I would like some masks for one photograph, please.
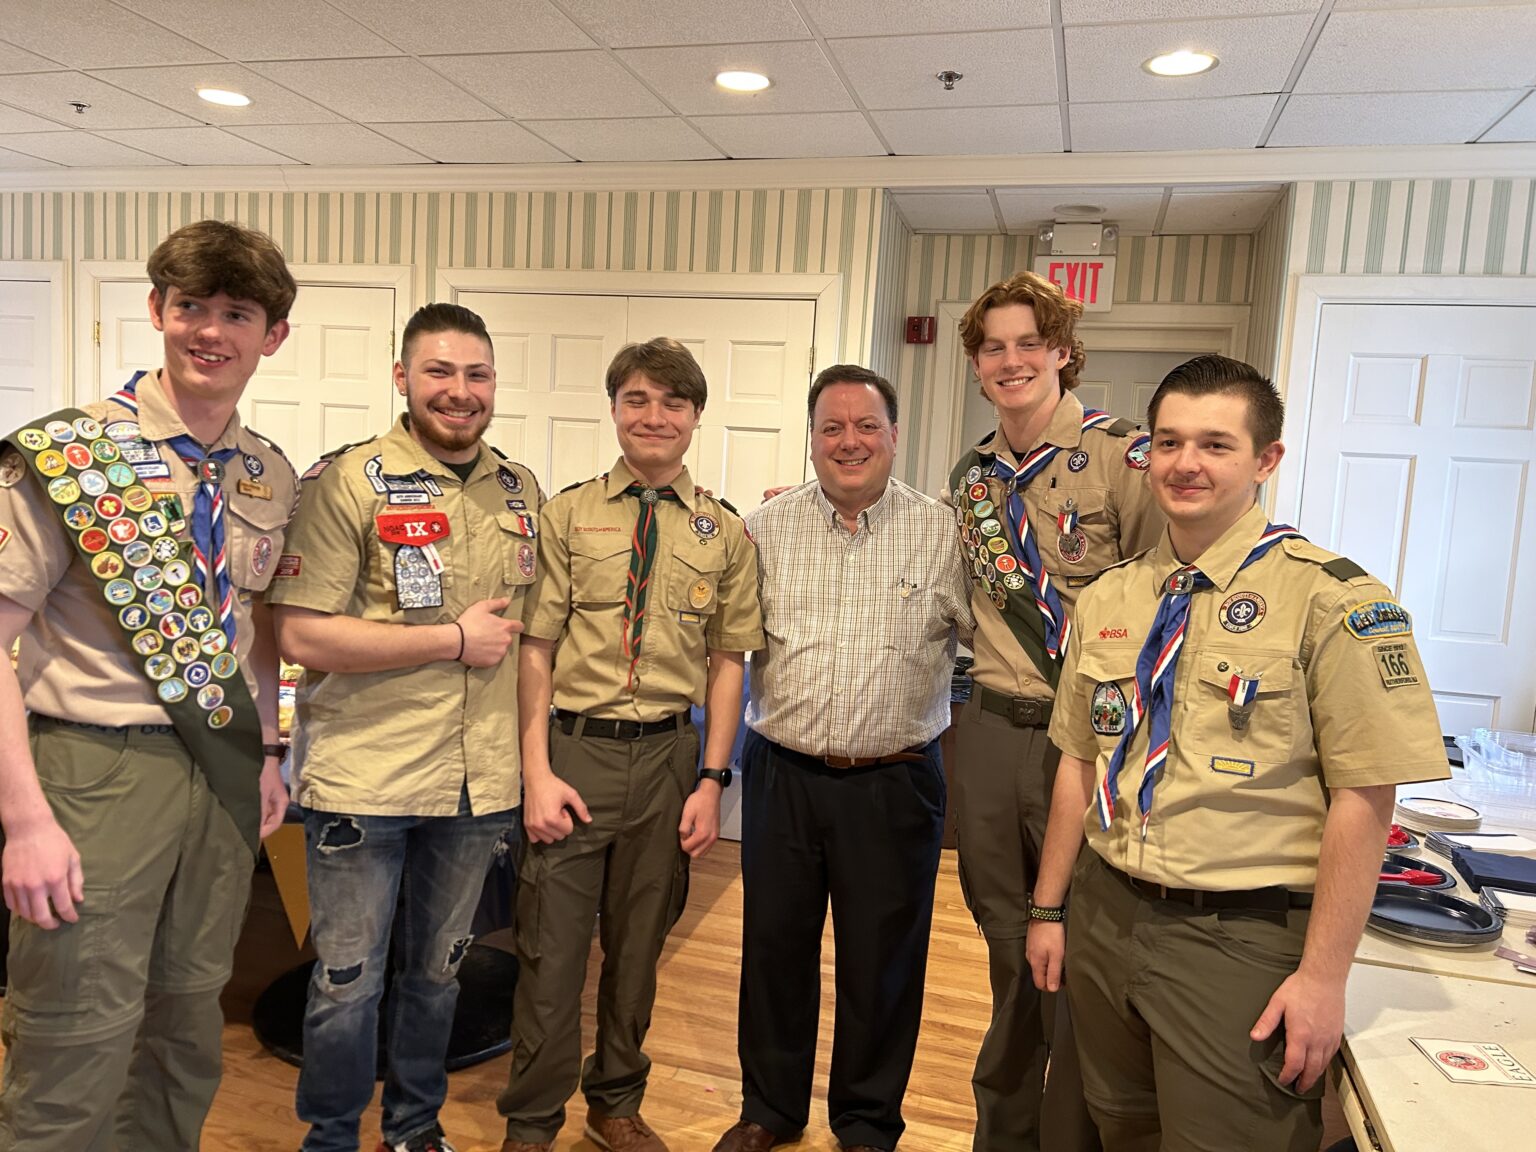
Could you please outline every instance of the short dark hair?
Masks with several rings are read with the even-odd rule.
[[[629,343],[619,350],[607,369],[605,387],[611,403],[616,402],[619,390],[635,374],[642,373],[656,385],[689,402],[698,410],[703,410],[707,401],[707,383],[702,369],[688,348],[679,341],[669,337],[656,337],[643,343]]]
[[[1076,337],[1075,328],[1083,313],[1083,305],[1065,294],[1057,284],[1027,269],[993,284],[974,301],[959,322],[959,330],[966,357],[975,358],[984,340],[984,319],[986,312],[994,308],[1016,305],[1028,306],[1033,310],[1037,329],[1048,348],[1066,348],[1070,350],[1069,360],[1060,369],[1058,375],[1063,392],[1072,390],[1079,384],[1079,374],[1086,361],[1085,345]]]
[[[816,405],[820,395],[827,387],[838,384],[866,385],[876,388],[884,401],[891,424],[896,424],[898,415],[898,396],[893,386],[883,377],[869,369],[853,364],[838,364],[827,368],[817,375],[808,393],[808,418],[814,425]]]
[[[412,346],[419,336],[439,332],[458,332],[479,337],[485,341],[494,359],[494,346],[483,319],[476,313],[460,305],[444,302],[435,302],[419,308],[409,320],[402,335],[400,357],[401,364],[409,365]]]
[[[287,318],[298,291],[280,248],[268,235],[230,222],[206,219],[185,226],[170,234],[152,251],[145,268],[162,302],[172,287],[191,297],[206,298],[223,293],[234,299],[253,301],[264,309],[268,329]]]
[[[1157,412],[1164,396],[1171,393],[1199,396],[1218,394],[1240,395],[1247,401],[1249,429],[1257,452],[1280,440],[1283,432],[1284,404],[1270,380],[1247,363],[1216,354],[1198,356],[1171,370],[1160,383],[1148,406],[1148,426],[1155,436]]]

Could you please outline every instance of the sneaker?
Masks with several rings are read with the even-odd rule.
[[[381,1139],[376,1152],[457,1152],[447,1139],[440,1127],[435,1124],[432,1128],[417,1134],[402,1142],[392,1143]]]
[[[609,1116],[589,1110],[584,1135],[606,1152],[669,1152],[668,1147],[638,1114],[623,1117]]]

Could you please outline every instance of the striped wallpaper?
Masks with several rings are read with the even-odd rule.
[[[209,217],[233,219],[270,233],[296,263],[411,264],[416,268],[418,300],[431,300],[439,267],[726,273],[844,273],[840,359],[863,360],[870,355],[879,245],[886,192],[865,188],[688,192],[490,192],[466,193],[0,192],[0,259],[144,260],[162,237],[188,221]]]
[[[1271,379],[1280,380],[1276,360],[1288,279],[1285,257],[1294,205],[1294,186],[1268,214],[1254,238],[1251,280],[1251,305],[1247,360]]]

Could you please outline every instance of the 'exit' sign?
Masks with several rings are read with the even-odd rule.
[[[1112,306],[1116,257],[1076,256],[1037,256],[1033,271],[1058,285],[1066,295],[1083,303],[1085,311],[1108,311]]]

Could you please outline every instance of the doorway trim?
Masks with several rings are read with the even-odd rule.
[[[54,260],[0,260],[0,279],[44,283],[49,284],[49,302],[51,310],[49,352],[51,363],[49,390],[50,410],[62,408],[70,404],[69,387],[70,374],[69,353],[69,319],[66,308],[68,266],[66,262]]]

